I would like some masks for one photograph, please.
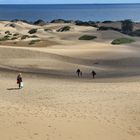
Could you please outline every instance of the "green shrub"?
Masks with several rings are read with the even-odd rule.
[[[32,29],[28,31],[29,34],[33,34],[37,32],[37,29]]]
[[[18,38],[16,37],[12,37],[11,40],[16,40]]]
[[[114,21],[107,20],[105,21],[101,22],[103,23],[112,23]]]
[[[134,24],[132,20],[128,19],[123,21],[122,22],[121,26],[121,30],[124,34],[128,34],[128,35],[132,33],[133,32]]]
[[[29,45],[32,45],[36,43],[36,42],[40,42],[40,40],[31,40],[29,43]]]
[[[39,37],[35,35],[33,35],[29,37],[33,38],[37,38]]]
[[[11,40],[15,40],[19,38],[16,37],[12,37]]]
[[[69,31],[71,27],[69,26],[65,26],[57,30],[57,32],[62,32]]]
[[[0,37],[0,41],[5,41],[11,39],[9,37],[11,36],[7,35],[5,36],[1,38]]]
[[[80,37],[79,40],[92,40],[98,38],[96,36],[88,35],[84,35]]]
[[[51,29],[45,29],[43,30],[47,32],[52,31]]]
[[[137,30],[136,30],[130,33],[131,36],[136,36],[140,37],[140,29],[139,29]]]
[[[122,31],[120,29],[112,27],[101,26],[97,29],[100,31],[112,30],[117,31]]]
[[[18,36],[20,34],[16,33],[14,34],[12,35],[14,36]]]
[[[36,21],[32,24],[42,26],[46,25],[46,22],[40,19]]]
[[[15,24],[10,24],[9,26],[13,28],[17,27],[16,26]]]
[[[44,29],[44,31],[49,31],[49,29]]]
[[[10,31],[5,31],[5,34],[9,34],[7,35],[11,34]]]
[[[27,38],[38,38],[38,36],[34,35],[31,36],[27,35],[23,35],[21,38],[21,40],[23,40]]]
[[[30,37],[29,35],[23,35],[21,38],[21,40],[23,40]]]
[[[125,44],[135,42],[133,39],[127,38],[120,38],[113,40],[111,43],[111,44],[116,45]]]
[[[90,21],[87,22],[85,21],[86,22],[78,20],[74,22],[76,23],[75,24],[79,26],[87,26],[98,27],[98,25],[96,23],[98,22]]]
[[[106,30],[110,30],[110,28],[105,26],[101,26],[97,29],[102,31]]]

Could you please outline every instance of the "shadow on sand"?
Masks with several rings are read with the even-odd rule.
[[[7,88],[7,90],[19,90],[19,88]]]

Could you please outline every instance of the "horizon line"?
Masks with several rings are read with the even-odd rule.
[[[84,4],[89,5],[93,5],[93,4],[97,5],[108,4],[108,5],[115,4],[119,4],[117,5],[122,4],[140,4],[140,2],[138,3],[54,3],[56,4],[52,3],[16,3],[18,4],[14,3],[0,3],[0,5],[86,5]]]

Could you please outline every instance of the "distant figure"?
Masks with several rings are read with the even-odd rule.
[[[78,78],[80,75],[80,71],[81,73],[80,69],[77,69],[76,74],[77,72]]]
[[[94,70],[93,70],[91,73],[93,77],[94,80],[96,73]]]
[[[24,86],[22,84],[23,80],[22,82],[22,76],[20,72],[17,77],[17,84],[19,85],[19,89],[20,89]]]

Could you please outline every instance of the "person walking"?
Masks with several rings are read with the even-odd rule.
[[[96,73],[93,69],[91,73],[94,80]]]
[[[23,86],[22,83],[23,82],[21,73],[19,73],[17,77],[17,83],[19,87],[20,90]]]
[[[80,71],[81,73],[80,69],[77,69],[76,74],[77,72],[78,78],[80,75]]]

